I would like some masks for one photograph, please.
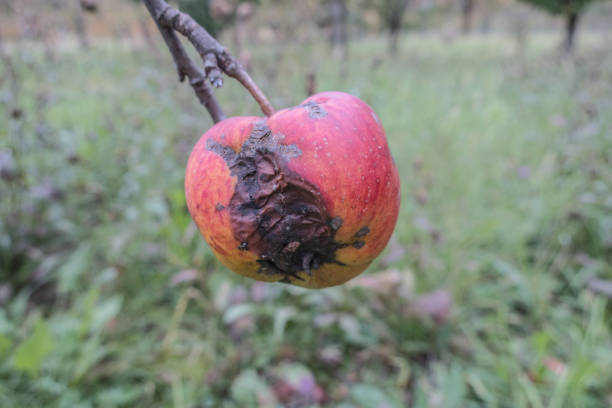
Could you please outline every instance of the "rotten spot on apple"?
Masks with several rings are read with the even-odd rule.
[[[338,92],[326,92],[312,96],[296,107],[282,110],[267,118],[255,117],[233,117],[218,123],[203,135],[194,148],[188,161],[185,184],[188,208],[196,224],[217,257],[230,269],[244,276],[263,281],[277,281],[312,288],[321,288],[341,284],[362,272],[385,247],[395,226],[400,204],[399,177],[388,148],[384,131],[377,117],[368,105],[354,96]]]

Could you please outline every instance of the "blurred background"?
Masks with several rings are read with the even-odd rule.
[[[179,84],[171,57],[142,2],[122,0],[0,0],[0,407],[337,407],[342,408],[425,407],[608,407],[612,401],[612,2],[533,0],[315,0],[293,1],[182,0],[174,4],[189,12],[241,60],[277,109],[297,104],[313,91],[336,90],[352,93],[370,104],[382,120],[400,173],[403,198],[398,226],[388,247],[365,274],[342,286],[318,291],[251,281],[234,274],[218,263],[192,223],[183,198],[184,167],[192,145],[213,124],[187,84]],[[227,115],[261,114],[249,94],[230,78],[216,94]]]

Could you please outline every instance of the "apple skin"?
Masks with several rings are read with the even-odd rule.
[[[399,176],[388,147],[384,130],[377,116],[369,106],[354,96],[339,92],[324,92],[312,96],[298,106],[279,111],[270,117],[233,117],[216,124],[206,132],[196,144],[188,160],[185,182],[186,198],[189,211],[200,231],[220,261],[236,273],[260,281],[279,281],[309,288],[322,288],[341,284],[363,272],[386,245],[396,224],[400,203]],[[265,212],[265,218],[267,230],[260,228]]]

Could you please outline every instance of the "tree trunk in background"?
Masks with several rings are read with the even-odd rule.
[[[333,0],[329,2],[328,10],[332,25],[331,40],[334,56],[344,61],[346,59],[348,51],[347,46],[347,31],[346,26],[348,13],[345,0]]]
[[[74,26],[80,45],[84,48],[89,48],[89,41],[87,33],[84,11],[79,7],[74,13]]]
[[[390,29],[389,38],[389,53],[394,56],[396,56],[398,52],[399,32],[400,32],[399,28],[392,28]]]
[[[8,14],[12,12],[13,12],[13,6],[11,0],[0,0],[0,12]]]
[[[401,31],[404,14],[408,4],[408,0],[387,0],[386,3],[385,18],[388,30],[389,30],[389,53],[393,56],[397,55],[398,50],[399,36]]]
[[[564,47],[566,52],[571,52],[573,49],[575,38],[575,34],[578,23],[579,18],[579,14],[575,12],[571,12],[566,17],[566,35]]]
[[[475,6],[475,0],[461,0],[461,33],[465,35],[471,31],[472,26],[473,14]]]
[[[525,57],[528,41],[529,30],[528,23],[528,11],[520,9],[515,13],[514,12],[511,18],[512,24],[512,32],[516,41],[516,47],[517,55],[521,60]]]

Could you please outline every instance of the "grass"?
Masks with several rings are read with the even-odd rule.
[[[112,45],[59,53],[51,61],[27,48],[12,54],[18,77],[12,80],[5,69],[0,75],[0,166],[3,176],[0,187],[0,407],[246,407],[250,406],[415,407],[603,407],[612,403],[611,308],[607,299],[586,289],[592,278],[612,279],[612,98],[612,52],[596,42],[582,49],[574,61],[560,60],[547,37],[537,37],[522,57],[516,57],[509,37],[472,38],[448,43],[426,36],[407,39],[397,60],[386,59],[383,39],[365,38],[354,43],[344,69],[318,44],[254,47],[252,73],[277,108],[301,102],[306,72],[316,71],[319,89],[351,92],[368,102],[381,117],[401,176],[403,202],[393,244],[367,273],[372,279],[318,291],[248,281],[229,272],[216,261],[189,219],[183,196],[183,173],[189,149],[211,123],[187,86],[177,84],[168,54]],[[217,95],[230,115],[255,114],[259,110],[238,85],[229,80]],[[24,111],[21,119],[9,118],[15,106]],[[451,295],[452,305],[445,304],[434,293]]]

